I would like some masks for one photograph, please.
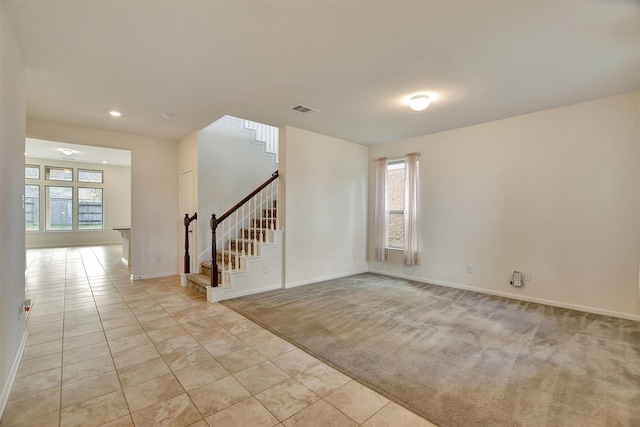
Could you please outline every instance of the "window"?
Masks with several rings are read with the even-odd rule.
[[[405,244],[405,160],[397,160],[387,162],[387,189],[386,193],[387,197],[386,203],[388,218],[388,236],[387,247],[395,249],[403,249]]]
[[[389,159],[382,157],[375,160],[376,164],[375,174],[374,229],[375,260],[385,262],[389,260],[389,249],[402,249],[404,265],[419,265],[418,200],[418,159],[421,153],[410,153],[399,159]]]
[[[73,187],[68,187],[46,186],[46,231],[69,231],[73,229]]]
[[[103,197],[103,190],[100,188],[84,188],[78,187],[78,230],[103,230],[103,207],[102,203]]]
[[[104,179],[104,171],[86,168],[76,168],[77,176],[74,176],[74,168],[65,166],[45,166],[41,165],[25,165],[25,177],[28,185],[25,185],[25,231],[65,232],[72,231],[104,231],[104,191],[103,187]],[[41,227],[40,220],[44,220],[44,227]],[[51,181],[67,181],[64,183],[57,183]],[[39,173],[42,167],[45,174]]]
[[[25,165],[25,179],[32,179],[39,180],[40,178],[40,166],[38,165]]]
[[[103,183],[103,170],[96,170],[78,169],[78,182],[99,183]]]
[[[45,166],[45,180],[68,181],[73,181],[73,168],[54,167],[50,166]]]
[[[40,218],[40,185],[25,185],[25,231],[40,231],[40,226],[39,220]]]

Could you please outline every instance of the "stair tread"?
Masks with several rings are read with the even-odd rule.
[[[244,252],[240,251],[224,249],[224,250],[221,249],[217,251],[217,254],[221,255],[223,252],[225,255],[228,254],[235,256],[237,254],[239,257],[246,256],[246,254]]]
[[[187,275],[187,279],[201,286],[210,286],[211,280],[210,276],[206,274],[200,273],[198,274],[193,274]]]

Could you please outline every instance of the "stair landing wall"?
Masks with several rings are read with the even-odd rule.
[[[211,259],[210,247],[211,233],[209,226],[210,214],[216,212],[219,216],[239,201],[238,196],[248,194],[275,172],[278,168],[274,161],[274,155],[264,153],[264,148],[259,144],[255,144],[253,133],[243,130],[241,119],[225,116],[207,127],[198,133],[198,194],[197,198],[199,218],[197,228],[198,249],[193,251],[192,256],[197,254],[197,265]]]

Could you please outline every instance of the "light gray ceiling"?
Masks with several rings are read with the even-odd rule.
[[[131,167],[131,151],[127,150],[115,149],[83,145],[79,145],[62,142],[51,141],[32,138],[26,138],[25,145],[25,156],[32,158],[69,161],[73,162],[90,163],[100,165],[106,164],[116,166],[120,166]],[[72,150],[72,154],[67,155],[62,152],[63,149],[67,149]]]
[[[392,141],[640,89],[640,1],[589,1],[442,1],[438,2],[366,1],[255,1],[5,1],[2,6],[12,18],[27,65],[28,113],[30,117],[177,140],[227,114],[277,126],[290,125],[367,145]],[[434,95],[432,105],[422,113],[411,112],[404,103],[407,96],[423,91]],[[321,111],[308,117],[288,109],[299,102]],[[113,119],[106,114],[113,108],[123,112],[121,119]],[[164,120],[162,113],[173,113],[174,119]]]

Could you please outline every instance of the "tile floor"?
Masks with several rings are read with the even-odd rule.
[[[178,277],[131,281],[129,271],[120,263],[121,247],[109,246],[31,250],[27,252],[27,297],[32,299],[32,308],[27,319],[29,339],[2,421],[1,426],[241,426],[367,426],[432,426],[434,425],[347,377],[222,305],[209,303],[180,285]]]

